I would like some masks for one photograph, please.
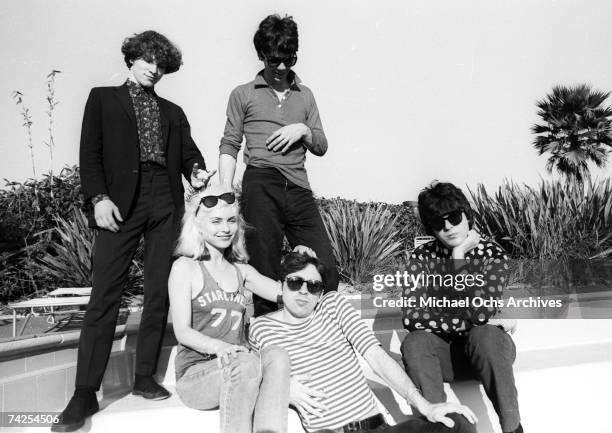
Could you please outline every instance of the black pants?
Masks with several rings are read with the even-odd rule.
[[[311,191],[289,182],[277,169],[248,166],[243,177],[241,206],[243,215],[246,221],[253,228],[246,233],[246,245],[250,258],[250,263],[262,274],[274,279],[279,279],[280,264],[282,251],[283,238],[285,235],[291,246],[304,245],[314,250],[318,257],[327,268],[324,278],[326,282],[326,291],[336,290],[338,285],[338,275],[331,245]],[[278,309],[276,304],[265,300],[254,295],[255,317]]]
[[[472,328],[466,337],[453,337],[445,338],[423,331],[410,332],[404,339],[401,348],[404,365],[408,374],[425,398],[432,403],[446,402],[443,384],[454,380],[456,373],[465,374],[470,368],[472,374],[481,382],[499,417],[502,431],[512,431],[518,427],[520,421],[517,392],[512,367],[516,354],[516,349],[511,337],[500,328],[490,325],[483,325]]]
[[[356,430],[355,433],[383,432],[386,433],[476,433],[476,426],[472,424],[462,415],[454,413],[448,415],[455,423],[454,427],[450,428],[441,423],[432,423],[419,418],[413,417],[392,427],[385,423],[375,429],[366,429]],[[320,430],[314,433],[323,433],[334,432],[333,430]]]
[[[75,388],[99,390],[110,354],[123,288],[141,236],[145,236],[144,269],[144,304],[137,342],[135,374],[152,376],[156,370],[158,357],[166,325],[168,308],[167,282],[172,261],[172,250],[176,235],[174,216],[175,208],[172,199],[167,171],[163,167],[153,168],[148,167],[141,170],[138,192],[128,216],[122,215],[125,223],[119,223],[120,230],[116,233],[100,229],[95,240],[93,258],[93,286],[80,337]]]

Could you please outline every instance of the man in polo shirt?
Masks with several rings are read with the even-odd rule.
[[[236,161],[244,136],[246,140],[244,159],[247,167],[243,177],[241,206],[244,219],[256,229],[247,233],[246,241],[252,264],[259,272],[277,280],[284,235],[292,246],[303,245],[312,248],[328,269],[326,290],[337,290],[338,278],[333,252],[311,190],[304,164],[307,150],[317,156],[325,155],[328,146],[314,97],[310,89],[303,85],[291,68],[297,62],[298,38],[297,26],[292,18],[270,15],[261,22],[254,38],[255,48],[265,67],[251,82],[235,87],[230,96],[227,111],[227,120],[220,148],[219,170],[221,182],[231,187],[235,173]],[[255,316],[276,310],[276,305],[255,296]]]
[[[373,432],[447,433],[454,432],[475,432],[476,417],[469,408],[455,403],[432,404],[423,398],[400,365],[383,350],[373,334],[361,319],[358,312],[337,292],[322,293],[325,269],[317,258],[294,252],[284,258],[281,269],[283,309],[254,319],[249,334],[249,341],[254,350],[260,351],[273,345],[286,350],[291,362],[290,403],[297,409],[305,429],[308,433]],[[394,426],[388,426],[380,413],[373,394],[369,387],[356,355],[358,351],[377,375],[426,416],[426,420],[413,417]]]

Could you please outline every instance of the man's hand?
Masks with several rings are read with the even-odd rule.
[[[297,245],[292,251],[297,253],[304,254],[311,257],[316,258],[317,258],[317,256],[315,252],[310,248],[303,245]]]
[[[321,416],[323,411],[327,410],[325,405],[315,399],[325,398],[326,394],[322,392],[306,386],[302,383],[311,380],[311,375],[293,375],[290,380],[290,389],[289,402],[298,409],[317,416]]]
[[[517,320],[515,319],[493,318],[488,320],[487,324],[500,327],[506,332],[512,334],[516,331],[517,325]]]
[[[295,143],[301,139],[310,132],[310,129],[302,123],[297,123],[285,126],[272,133],[266,141],[267,148],[271,151],[285,153]]]
[[[103,199],[95,204],[94,209],[94,215],[96,223],[100,228],[114,232],[118,232],[119,227],[116,221],[123,222],[123,220],[118,208],[110,199]]]
[[[480,241],[480,236],[477,231],[473,230],[469,230],[468,235],[464,241],[459,245],[453,248],[452,255],[452,259],[464,259],[466,253],[473,249],[477,247]]]
[[[199,163],[194,163],[191,175],[190,183],[192,187],[196,189],[200,189],[207,186],[208,183],[217,170],[208,171],[199,169]]]
[[[478,420],[475,414],[466,406],[450,402],[447,403],[431,404],[428,410],[423,413],[428,420],[433,423],[439,422],[450,428],[454,427],[454,421],[445,415],[452,413],[457,413],[463,415],[470,423],[475,424]]]

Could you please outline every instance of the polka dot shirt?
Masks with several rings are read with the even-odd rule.
[[[422,330],[442,334],[464,334],[473,326],[485,323],[499,311],[494,301],[501,299],[508,272],[507,256],[501,246],[494,241],[482,238],[477,247],[466,253],[464,260],[452,260],[451,251],[437,240],[421,245],[412,252],[407,272],[416,278],[421,275],[416,284],[405,288],[403,295],[409,306],[403,309],[403,326],[410,331]]]

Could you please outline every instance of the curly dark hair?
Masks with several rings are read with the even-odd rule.
[[[122,45],[121,50],[124,56],[125,63],[130,68],[134,60],[142,59],[148,62],[156,62],[158,66],[165,69],[165,74],[169,74],[178,71],[182,63],[182,55],[180,51],[171,41],[161,34],[152,30],[148,30],[125,39]]]
[[[298,52],[298,32],[297,25],[291,16],[286,16],[282,18],[277,14],[273,14],[268,16],[260,23],[253,40],[256,50],[260,59],[267,55],[272,55],[291,56]]]
[[[418,197],[418,213],[428,235],[435,235],[431,225],[431,220],[457,210],[462,209],[468,220],[471,229],[473,221],[473,213],[469,203],[466,197],[462,191],[451,183],[439,182],[435,181],[427,187],[421,191]]]
[[[325,279],[326,271],[325,267],[318,258],[301,253],[295,252],[290,252],[284,256],[281,264],[280,275],[281,282],[282,280],[283,282],[287,275],[304,269],[309,265],[313,265],[321,276],[322,281],[325,286],[326,282]]]

